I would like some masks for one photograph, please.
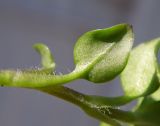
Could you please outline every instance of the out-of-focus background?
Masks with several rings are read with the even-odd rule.
[[[73,59],[73,47],[78,37],[85,32],[90,30],[108,27],[120,23],[128,23],[133,25],[135,36],[135,45],[141,42],[160,36],[160,0],[0,0],[0,69],[15,68],[27,68],[40,66],[40,56],[32,49],[32,45],[37,42],[42,42],[48,45],[51,49],[54,55],[57,66],[57,72],[66,73],[74,68]],[[89,117],[78,108],[71,104],[51,96],[35,91],[12,88],[0,88],[0,126],[98,126],[98,121]],[[81,92],[90,94],[112,96],[117,96],[123,94],[118,78],[105,85],[96,85],[84,80],[78,80],[67,85]],[[124,107],[123,109],[128,109],[128,107]]]

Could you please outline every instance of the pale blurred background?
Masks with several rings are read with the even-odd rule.
[[[67,73],[68,69],[71,70],[74,68],[73,59],[73,48],[77,39],[81,34],[90,30],[107,27],[121,23],[128,23],[133,25],[135,36],[135,45],[141,42],[160,36],[160,0],[0,0],[0,69],[15,68],[28,68],[38,66],[40,65],[40,56],[32,49],[32,45],[37,42],[42,42],[48,45],[51,49],[54,55],[57,66],[57,72]],[[39,92],[13,88],[0,88],[0,126],[98,126],[98,121],[89,117],[78,108],[71,104],[51,96]],[[122,92],[118,78],[106,85],[96,85],[83,80],[79,80],[66,85],[84,93],[101,95],[112,96],[117,96],[122,94]],[[128,109],[128,107],[124,107],[123,109]]]

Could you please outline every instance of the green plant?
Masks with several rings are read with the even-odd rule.
[[[131,51],[132,46],[134,38],[131,25],[125,24],[121,24],[109,28],[98,30],[94,30],[86,33],[79,38],[75,46],[74,50],[74,54],[75,68],[72,72],[65,75],[55,75],[55,64],[54,59],[49,49],[46,45],[39,43],[34,45],[34,47],[41,56],[42,58],[42,68],[40,69],[13,70],[0,70],[0,82],[1,86],[17,87],[37,90],[58,97],[74,104],[78,106],[89,115],[103,122],[100,126],[120,126],[124,124],[132,125],[137,126],[158,126],[160,123],[159,116],[160,118],[160,91],[159,87],[160,77],[160,70],[157,58],[158,50],[160,46],[160,38],[155,39],[148,42],[143,43],[136,47]],[[109,97],[90,95],[80,93],[64,86],[63,85],[71,81],[78,79],[85,79],[92,82],[98,84],[109,81],[113,79],[119,75],[121,76],[122,87],[124,91],[124,95],[116,97]],[[126,104],[136,99],[137,99],[138,103],[133,110],[129,111],[120,110],[118,107]]]

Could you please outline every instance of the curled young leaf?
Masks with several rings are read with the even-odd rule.
[[[52,54],[47,46],[41,43],[38,43],[33,45],[34,49],[36,49],[36,50],[41,56],[41,60],[42,66],[46,69],[50,69],[54,70],[56,65],[54,61],[54,59],[52,55]]]
[[[153,40],[142,44],[137,47],[131,52],[127,65],[121,75],[121,79],[123,88],[126,96],[133,98],[135,98],[143,95],[147,95],[155,91],[158,87],[159,86],[158,81],[157,74],[158,64],[157,57],[158,49],[160,45],[160,38],[158,38]]]
[[[86,33],[82,36],[80,37],[75,46],[74,51],[74,58],[76,66],[76,70],[79,71],[83,71],[83,78],[87,79],[90,81],[98,83],[105,82],[110,80],[117,76],[123,69],[125,67],[128,57],[130,51],[133,43],[133,34],[131,26],[127,24],[121,24],[109,28],[97,30],[94,30]]]

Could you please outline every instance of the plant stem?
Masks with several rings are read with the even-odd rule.
[[[82,72],[80,71],[74,71],[68,74],[62,75],[54,75],[42,73],[34,73],[19,71],[11,71],[8,70],[4,71],[0,71],[0,82],[1,86],[5,86],[18,87],[24,87],[28,88],[41,87],[49,86],[60,85],[67,83],[76,79],[81,78]]]
[[[100,104],[98,105],[93,102],[88,100],[87,95],[83,94],[66,87],[62,86],[53,86],[55,87],[51,87],[35,88],[35,89],[49,94],[57,97],[74,104],[78,106],[82,109],[89,115],[97,119],[112,125],[115,126],[122,126],[115,120],[118,120],[128,122],[134,122],[135,118],[133,113],[120,110],[119,109],[112,106],[110,106],[102,104],[102,105]]]

